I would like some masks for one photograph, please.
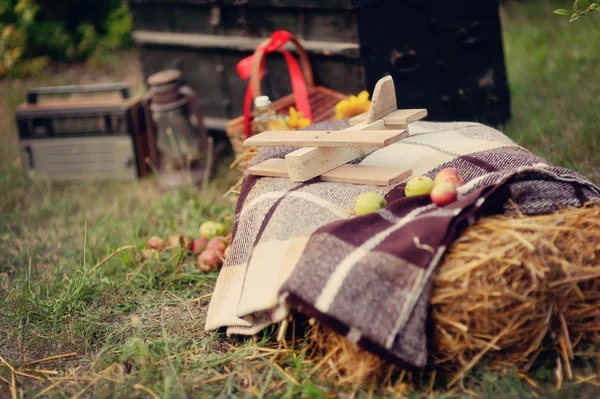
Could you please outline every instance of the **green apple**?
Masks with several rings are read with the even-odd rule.
[[[405,193],[406,197],[410,197],[430,194],[434,186],[434,182],[431,178],[424,176],[419,176],[413,178],[407,182],[405,189]]]
[[[200,236],[207,240],[217,236],[221,236],[225,232],[225,228],[223,224],[217,222],[211,221],[207,221],[201,224],[199,231]]]
[[[355,204],[355,211],[358,216],[364,215],[378,210],[379,209],[386,206],[387,202],[384,197],[380,194],[376,192],[367,192],[357,197]]]

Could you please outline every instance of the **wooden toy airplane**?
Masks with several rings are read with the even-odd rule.
[[[338,131],[267,131],[248,138],[244,141],[244,146],[300,146],[304,147],[286,155],[285,159],[270,159],[247,169],[251,175],[288,178],[293,181],[302,182],[318,177],[323,181],[388,186],[408,178],[413,172],[409,169],[347,164],[351,161],[406,138],[408,134],[407,128],[409,123],[424,118],[427,114],[427,109],[397,109],[394,83],[391,77],[387,76],[379,80],[375,87],[369,112],[350,119],[350,128]]]

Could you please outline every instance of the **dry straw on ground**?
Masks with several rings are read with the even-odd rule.
[[[476,364],[484,358],[493,369],[514,369],[533,384],[525,375],[543,348],[555,350],[559,380],[573,378],[571,363],[580,347],[600,342],[600,213],[600,207],[561,210],[553,214],[536,216],[511,215],[485,217],[461,234],[449,251],[435,278],[431,301],[434,330],[430,359],[430,371],[444,374],[449,386],[456,384]],[[356,385],[378,383],[390,384],[390,389],[402,390],[409,381],[405,378],[392,382],[391,375],[405,377],[409,375],[349,343],[339,336],[321,328],[315,328],[306,342],[321,359],[317,367],[328,378]],[[430,384],[427,378],[420,383]]]
[[[239,197],[244,175],[244,173],[252,160],[258,151],[258,147],[245,147],[245,151],[237,157],[230,165],[230,169],[238,169],[241,173],[241,175],[237,182],[222,196],[228,198],[234,202],[236,202]]]

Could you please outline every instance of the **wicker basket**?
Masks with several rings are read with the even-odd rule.
[[[289,40],[295,45],[299,58],[307,88],[308,99],[313,118],[313,124],[332,119],[334,112],[335,105],[340,101],[346,98],[347,96],[324,87],[319,86],[315,86],[313,74],[309,59],[305,50],[296,38],[294,36]],[[226,130],[229,139],[237,158],[241,157],[246,151],[243,143],[246,137],[244,130],[244,116],[241,116],[228,122]],[[254,54],[250,82],[254,98],[261,96],[260,66],[265,53],[262,47],[268,43],[270,39],[267,39],[258,47]],[[274,110],[282,115],[288,116],[290,106],[295,106],[295,101],[294,94],[290,94],[272,103]],[[240,160],[238,166],[245,168],[250,161],[250,157]]]

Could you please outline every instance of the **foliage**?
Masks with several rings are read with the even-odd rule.
[[[577,20],[581,17],[584,17],[589,14],[595,12],[600,12],[600,1],[580,0],[575,0],[573,4],[573,13],[566,9],[558,9],[553,12],[556,14],[566,16],[570,16],[569,22],[573,22]]]
[[[71,2],[67,0],[0,0],[0,77],[6,75],[15,77],[35,75],[41,71],[49,60],[60,61],[83,61],[102,53],[131,45],[132,19],[127,6],[122,0],[100,0],[92,2]]]

